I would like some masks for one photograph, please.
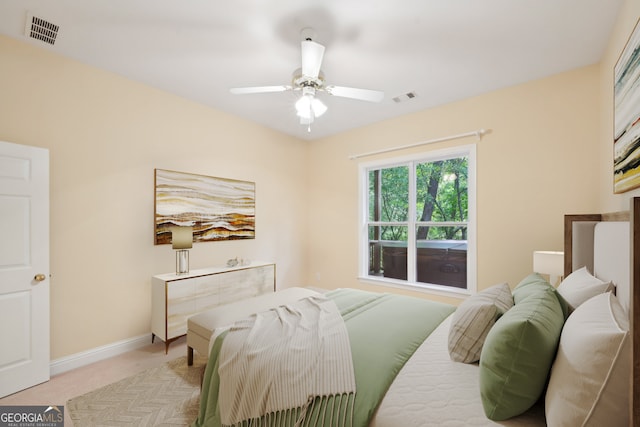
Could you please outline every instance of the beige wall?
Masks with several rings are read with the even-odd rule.
[[[278,286],[285,287],[302,283],[306,273],[305,257],[307,216],[306,197],[306,144],[260,126],[9,39],[0,37],[0,140],[49,148],[51,160],[51,342],[53,359],[150,333],[150,277],[154,274],[170,272],[175,269],[175,256],[169,245],[153,246],[153,187],[154,167],[256,182],[256,240],[198,243],[191,251],[191,269],[219,265],[234,257],[276,261]]]
[[[334,288],[347,286],[382,290],[357,281],[357,161],[349,160],[348,155],[484,128],[493,130],[478,145],[478,285],[480,289],[505,280],[513,285],[531,270],[532,251],[539,249],[558,250],[562,248],[562,214],[625,209],[632,192],[614,197],[611,176],[612,68],[640,12],[637,2],[627,0],[602,63],[369,126],[309,144],[232,116],[0,36],[0,140],[51,149],[51,331],[53,360],[150,332],[150,276],[173,270],[175,253],[167,246],[153,246],[153,168],[163,168],[257,182],[257,237],[252,241],[197,243],[191,252],[191,268],[220,265],[233,256],[276,261],[279,288],[303,284]],[[398,154],[476,142],[470,139],[405,151]]]
[[[434,150],[453,145],[477,143],[478,223],[478,288],[482,289],[505,280],[514,285],[532,270],[532,251],[537,250],[562,250],[563,214],[569,212],[592,211],[596,206],[596,176],[586,171],[596,168],[600,161],[597,157],[599,108],[599,66],[591,66],[402,117],[312,143],[310,156],[315,160],[311,165],[310,238],[308,282],[331,288],[340,286],[373,288],[357,281],[357,193],[358,160],[348,160],[348,155],[407,144],[486,128],[493,131],[479,142],[474,138],[438,144],[372,157],[385,158],[421,151]]]
[[[403,145],[484,128],[493,130],[478,145],[478,288],[482,289],[500,281],[508,281],[512,286],[532,270],[531,259],[533,250],[562,250],[562,218],[564,214],[628,210],[629,197],[640,195],[640,189],[619,195],[613,195],[612,127],[613,123],[613,67],[640,15],[640,2],[625,0],[603,59],[597,64],[374,125],[311,144],[310,156],[315,160],[310,169],[310,241],[308,283],[330,288],[348,286],[378,290],[382,288],[357,280],[357,161],[348,160],[346,155]],[[462,140],[373,157],[381,158],[471,142]],[[456,303],[452,298],[433,297],[440,300]]]

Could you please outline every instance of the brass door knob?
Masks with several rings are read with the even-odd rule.
[[[43,274],[37,274],[34,276],[34,280],[38,282],[44,281],[46,278],[47,277]]]

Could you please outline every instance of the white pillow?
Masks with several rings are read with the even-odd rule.
[[[574,310],[581,304],[593,296],[613,290],[614,288],[611,282],[606,282],[599,279],[594,276],[588,271],[586,267],[583,267],[573,272],[563,280],[557,289],[558,293],[563,297],[570,306],[570,310]]]
[[[617,298],[611,292],[595,296],[582,304],[567,319],[562,332],[556,357],[552,367],[550,378],[545,398],[546,419],[548,426],[629,426],[629,410],[630,398],[629,394],[631,355],[631,350],[628,318]]]
[[[489,331],[499,317],[513,306],[513,298],[508,283],[502,283],[486,289],[468,298],[460,304],[453,315],[449,333],[448,346],[450,356],[453,361],[465,363],[473,363],[479,360],[483,344]]]

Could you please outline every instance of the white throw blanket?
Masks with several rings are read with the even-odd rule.
[[[297,420],[296,425],[302,424],[306,415],[312,411],[315,397],[349,395],[352,402],[356,387],[350,344],[345,324],[334,302],[322,296],[313,296],[288,305],[253,315],[233,325],[224,339],[220,353],[218,374],[220,378],[219,406],[222,424],[226,426],[239,426],[254,420],[256,425],[279,425],[283,416],[288,418],[295,413]]]

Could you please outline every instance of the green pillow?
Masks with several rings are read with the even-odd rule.
[[[544,289],[553,289],[549,282],[543,278],[540,274],[536,273],[532,273],[524,278],[513,290],[512,292],[514,299],[514,303],[516,304],[523,300],[530,295]]]
[[[534,294],[540,290],[551,289],[556,296],[561,306],[565,320],[569,314],[569,304],[551,284],[538,273],[532,273],[523,279],[514,289],[512,293],[514,300],[514,304],[517,304],[532,294]]]
[[[529,294],[501,317],[489,331],[481,352],[479,374],[481,398],[485,413],[488,418],[495,421],[501,421],[523,413],[536,403],[544,391],[557,348],[564,321],[563,311],[553,289],[549,287]]]

